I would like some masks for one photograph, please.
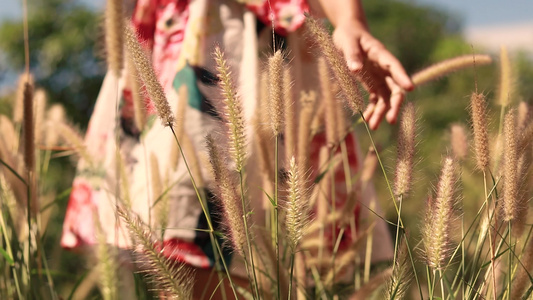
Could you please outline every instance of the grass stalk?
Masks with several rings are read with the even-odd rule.
[[[396,202],[396,198],[386,172],[385,167],[382,161],[378,151],[367,123],[365,119],[362,111],[358,111],[362,119],[367,133],[370,139],[372,147],[375,149],[376,156],[378,160],[380,166],[385,180],[387,185],[388,190],[392,199],[393,199],[393,203],[398,216],[400,225],[403,230],[404,227],[403,222],[400,216],[400,213],[399,208]]]
[[[279,178],[278,174],[279,166],[279,155],[278,151],[279,147],[279,135],[275,135],[275,141],[274,160],[275,160],[274,171],[274,222],[273,226],[275,230],[274,231],[275,244],[276,260],[276,267],[277,289],[277,299],[281,299],[280,278],[280,263],[279,258],[280,258],[279,254],[280,249],[279,248],[279,234],[278,229],[279,231],[278,208],[278,182]]]
[[[182,157],[197,197],[201,206],[201,208],[206,218],[209,230],[210,235],[212,240],[216,241],[213,236],[214,232],[214,228],[212,224],[211,218],[208,211],[203,199],[200,194],[190,168],[185,157],[183,150],[175,132],[174,128],[169,123],[169,127],[171,130],[175,140],[178,146],[179,151]],[[236,299],[238,299],[236,290],[234,282],[232,281],[230,273],[225,261],[222,251],[218,242],[216,242],[217,249],[219,253],[221,261],[222,261],[232,289],[234,295]]]
[[[292,295],[293,280],[294,268],[295,252],[293,251],[295,250],[291,251],[290,260],[290,268],[289,281],[288,300],[290,300]]]
[[[244,194],[244,187],[243,178],[244,176],[242,168],[239,172],[239,177],[241,192],[241,201],[243,212],[243,217],[242,215],[245,230],[246,232],[246,238],[252,270],[253,280],[253,284],[257,297],[260,298],[260,295],[258,286],[258,282],[255,268],[254,257],[251,244],[250,237],[249,229],[247,220],[247,216],[248,212],[247,212],[245,203]]]
[[[403,230],[404,227],[399,208],[396,203],[393,190],[389,180],[386,173],[384,165],[381,159],[377,148],[372,137],[370,130],[362,112],[363,111],[359,111],[359,113],[371,142],[371,144],[375,151],[376,157],[378,161],[386,182],[390,194],[393,200],[393,203],[397,213],[400,226]],[[411,252],[408,240],[406,236],[404,236],[411,263],[414,271],[415,269],[414,259]],[[415,279],[419,288],[420,298],[424,299],[420,283],[418,276],[416,272],[414,272]]]
[[[511,249],[513,248],[512,243],[512,223],[509,219],[508,223],[509,241],[509,245],[508,245],[510,252],[509,250],[508,267],[508,279],[507,281],[508,287],[507,293],[509,300],[511,296],[512,276],[512,264],[514,251]]]
[[[492,279],[493,289],[493,300],[496,300],[496,285],[494,255],[494,246],[492,240],[491,226],[490,223],[492,218],[490,215],[490,210],[487,205],[488,226],[489,248],[490,252],[491,266]],[[487,188],[487,179],[485,169],[483,172],[484,188],[486,201],[488,201]]]
[[[367,236],[365,255],[364,268],[364,282],[367,283],[370,279],[370,272],[372,261],[371,263],[372,251],[373,243],[374,231],[372,230]],[[374,209],[375,203],[373,199],[370,205],[370,209]],[[401,204],[400,206],[400,212],[401,210]]]
[[[28,184],[26,185],[27,191],[27,207],[26,205],[27,213],[28,236],[27,245],[27,261],[28,283],[28,287],[31,288],[32,286],[32,254],[31,245],[32,245],[31,241],[32,223],[31,204],[31,200],[33,195],[31,189],[32,177],[32,173],[29,169],[27,172]]]
[[[335,173],[336,165],[333,159],[334,157],[334,153],[335,149],[330,149],[329,160],[332,167],[329,167],[331,174],[333,175],[329,176],[330,182],[330,188],[331,214],[336,216],[336,204]],[[338,247],[336,246],[333,253],[332,265],[333,273],[333,278],[332,285],[336,284],[335,283],[336,271],[335,264],[335,259]],[[331,235],[333,240],[338,240],[336,234],[336,228],[337,226],[336,219],[334,218],[331,225]],[[344,230],[344,228],[341,229]]]
[[[445,295],[444,282],[444,274],[442,269],[440,270],[439,271],[439,277],[441,292],[441,299],[445,299]]]

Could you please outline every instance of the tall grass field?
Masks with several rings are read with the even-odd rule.
[[[116,77],[125,70],[133,77],[137,102],[145,94],[154,104],[156,115],[148,116],[139,102],[134,103],[136,127],[141,128],[150,122],[160,122],[172,138],[173,158],[168,162],[159,162],[152,156],[148,173],[155,218],[148,223],[132,210],[123,154],[117,151],[113,205],[115,215],[128,233],[132,250],[118,249],[108,243],[99,217],[88,213],[95,225],[95,246],[75,255],[78,273],[61,269],[54,261],[59,245],[50,245],[50,232],[61,230],[49,222],[53,215],[62,215],[57,203],[64,203],[71,192],[47,183],[56,173],[52,167],[59,160],[95,160],[82,135],[59,104],[47,104],[46,91],[36,84],[30,71],[28,29],[24,19],[26,64],[13,100],[13,112],[0,115],[0,299],[402,299],[533,299],[533,228],[529,211],[532,189],[531,166],[533,158],[533,105],[514,100],[532,95],[518,95],[513,64],[504,46],[498,56],[473,53],[447,59],[413,74],[411,79],[419,91],[441,78],[468,71],[476,74],[487,65],[497,65],[499,81],[494,87],[495,93],[478,90],[477,78],[473,80],[470,96],[462,101],[469,119],[445,125],[449,128],[441,134],[449,143],[441,150],[425,137],[424,109],[408,94],[397,125],[390,127],[393,147],[383,149],[379,141],[380,131],[371,131],[364,119],[366,96],[357,77],[351,73],[333,44],[330,34],[321,21],[307,16],[305,27],[317,50],[319,86],[313,91],[296,91],[287,54],[282,51],[273,51],[257,80],[259,84],[259,105],[252,122],[245,121],[243,104],[224,51],[216,46],[213,54],[220,93],[223,134],[205,136],[206,153],[191,154],[191,139],[184,130],[184,109],[172,108],[136,33],[123,16],[121,0],[108,0],[105,21],[108,72]],[[199,270],[165,256],[162,238],[168,226],[170,181],[164,177],[180,163],[186,169],[183,179],[190,183],[207,222],[206,229],[190,228],[209,234],[215,265],[200,277]],[[348,149],[356,134],[364,148],[359,172],[352,174]],[[312,167],[310,148],[317,135],[326,140],[318,151],[319,166]],[[373,259],[378,245],[392,245],[388,258],[378,261]],[[342,189],[347,199],[339,208],[335,201],[338,178],[343,178]],[[428,147],[439,152],[439,157],[420,157]],[[184,87],[177,91],[181,102],[186,103],[189,91]],[[425,166],[439,166],[437,171],[422,179]],[[387,228],[391,238],[375,234],[377,225]],[[200,164],[208,165],[211,181],[198,169]],[[221,219],[221,231],[214,224],[213,215]],[[244,275],[234,273],[235,265],[240,265]],[[208,200],[216,198],[215,213]],[[251,197],[253,190],[261,189],[258,197]],[[61,284],[70,275],[71,285]]]

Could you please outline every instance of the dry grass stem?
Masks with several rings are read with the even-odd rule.
[[[225,161],[215,141],[211,136],[207,136],[206,141],[211,165],[213,172],[215,182],[217,185],[219,198],[222,208],[226,230],[229,236],[229,240],[236,251],[244,257],[244,250],[246,243],[246,232],[244,226],[243,218],[244,214],[242,209],[240,197],[237,191],[234,177],[230,175],[230,173],[226,166]]]
[[[72,146],[76,151],[88,164],[92,164],[93,160],[92,156],[87,152],[85,144],[80,134],[72,127],[64,123],[55,124],[58,131],[59,135],[63,141]]]
[[[331,287],[331,285],[336,277],[342,277],[344,271],[348,268],[352,266],[356,258],[359,254],[359,249],[362,243],[366,241],[367,236],[372,232],[375,226],[375,223],[372,223],[363,231],[357,236],[357,239],[353,240],[349,248],[340,253],[336,255],[333,266],[329,265],[328,271],[324,279],[324,284]],[[330,265],[333,262],[332,257],[330,257],[329,261]]]
[[[122,69],[124,60],[123,57],[124,49],[123,34],[124,21],[123,10],[123,1],[119,0],[106,0],[105,19],[105,36],[108,68],[119,78]]]
[[[330,154],[327,148],[321,147],[319,155],[319,166],[324,166],[324,169],[318,171],[321,172],[326,172],[321,179],[315,187],[317,195],[316,220],[321,226],[325,226],[327,218],[331,215],[329,212],[329,197],[331,190],[331,186],[332,182],[331,177],[333,176],[334,170],[336,166],[334,162],[330,162]]]
[[[13,156],[17,153],[18,145],[18,139],[15,130],[14,124],[4,115],[0,115],[0,132],[2,133],[0,136],[0,157],[9,164],[12,165],[13,163]]]
[[[65,122],[65,111],[62,105],[57,104],[53,104],[48,110],[46,114],[46,129],[45,144],[47,148],[57,145],[59,140],[59,135],[57,129],[55,125],[60,124]]]
[[[291,72],[289,68],[285,68],[283,71],[283,94],[284,98],[283,105],[285,130],[284,131],[285,153],[286,161],[289,161],[292,157],[296,155],[296,126],[297,122],[295,110],[296,110],[296,103],[295,103],[292,89],[293,85],[292,79]]]
[[[337,124],[337,107],[331,84],[328,66],[324,57],[320,57],[318,61],[318,68],[320,83],[322,100],[324,104],[325,108],[325,118],[326,138],[328,145],[334,145],[338,143],[339,139],[337,135],[338,131]]]
[[[471,97],[470,107],[471,111],[472,124],[474,135],[474,145],[476,158],[477,168],[481,170],[487,170],[490,161],[489,148],[488,134],[487,125],[488,127],[487,106],[484,94],[473,93]]]
[[[508,106],[512,100],[513,92],[513,77],[511,67],[511,63],[509,57],[508,52],[505,46],[502,46],[500,50],[500,81],[498,93],[498,104],[504,107]]]
[[[533,113],[531,109],[529,104],[523,101],[521,101],[518,106],[517,113],[517,117],[518,127],[519,131],[523,131],[531,122],[529,121],[533,119]]]
[[[379,289],[382,285],[386,283],[387,279],[391,276],[392,272],[392,268],[388,268],[375,275],[366,282],[363,286],[359,288],[356,292],[350,299],[353,300],[363,300],[371,298],[374,292]],[[402,299],[400,298],[394,298],[397,299]]]
[[[102,298],[105,300],[113,300],[118,299],[118,283],[117,270],[118,268],[116,252],[114,248],[107,243],[105,233],[104,233],[97,215],[93,213],[93,217],[95,225],[97,240],[98,243],[96,249],[97,266],[100,277],[98,277],[101,288]]]
[[[185,154],[186,160],[190,167],[192,175],[198,188],[202,188],[205,187],[205,181],[201,171],[201,166],[199,157],[195,147],[192,140],[188,134],[184,133],[182,137],[182,144],[183,150]]]
[[[150,153],[150,173],[152,192],[152,206],[155,206],[156,217],[155,220],[157,226],[163,231],[166,227],[168,223],[168,216],[169,212],[168,203],[168,197],[163,194],[164,189],[160,171],[159,164],[158,160],[154,153]]]
[[[396,173],[395,182],[395,191],[396,195],[407,195],[411,188],[412,182],[413,165],[414,161],[415,149],[416,121],[415,110],[413,103],[411,102],[405,106],[399,128],[398,137]]]
[[[313,91],[306,93],[302,91],[300,99],[300,107],[301,107],[299,119],[298,131],[297,158],[297,162],[301,169],[302,174],[305,174],[308,170],[310,166],[309,157],[309,145],[311,141],[311,132],[310,127],[316,107],[316,103],[317,101],[315,92]]]
[[[305,261],[304,256],[302,252],[297,252],[295,255],[295,264],[294,268],[295,272],[295,279],[297,283],[297,288],[298,286],[296,298],[298,300],[303,300],[308,299],[305,292],[307,287],[307,277]]]
[[[34,118],[35,122],[34,126],[35,130],[35,144],[40,145],[43,141],[43,135],[45,132],[44,120],[45,116],[45,112],[47,100],[45,91],[42,89],[37,89],[34,96]]]
[[[520,258],[520,261],[517,265],[517,269],[516,274],[513,280],[511,290],[511,295],[510,299],[521,299],[529,286],[531,286],[531,280],[530,278],[533,265],[533,239],[530,238],[525,248],[525,252],[523,254]]]
[[[465,128],[459,124],[452,124],[451,129],[451,144],[453,153],[456,158],[462,160],[466,159],[468,152],[468,141]]]
[[[231,72],[224,56],[219,47],[216,47],[214,53],[218,73],[220,81],[221,91],[224,99],[225,109],[225,116],[227,119],[229,128],[228,135],[230,146],[230,152],[232,157],[235,162],[237,172],[239,172],[243,169],[245,161],[246,138],[245,133],[245,125],[242,105],[241,101],[237,96],[237,91],[231,77]]]
[[[185,134],[185,130],[186,112],[188,100],[188,89],[186,85],[182,85],[178,91],[178,101],[175,116],[176,121],[175,125],[175,129],[176,137],[178,141],[182,141]],[[177,143],[172,142],[169,160],[169,165],[172,170],[177,170],[181,157]]]
[[[124,34],[129,55],[131,55],[136,68],[144,84],[148,95],[153,103],[164,126],[173,126],[175,121],[169,104],[165,95],[164,90],[159,81],[156,75],[150,60],[142,48],[139,42],[136,34],[131,26],[124,26]]]
[[[189,94],[188,89],[186,85],[182,85],[178,91],[178,101],[175,116],[176,121],[175,128],[176,135],[179,141],[183,134],[185,134],[186,111],[189,98]]]
[[[482,55],[478,54],[473,56],[471,55],[465,55],[445,60],[430,66],[412,75],[411,78],[412,81],[415,86],[419,86],[431,81],[435,80],[448,74],[469,67],[489,64],[492,63],[492,58],[488,55]]]
[[[268,70],[264,70],[266,71],[261,72],[260,76],[259,89],[259,102],[257,108],[257,123],[261,128],[261,129],[265,128],[270,127],[269,104],[269,77]],[[272,136],[270,129],[269,132]]]
[[[256,121],[255,126],[255,137],[254,139],[255,149],[258,154],[259,164],[260,169],[262,175],[267,176],[273,183],[274,168],[273,166],[274,154],[270,147],[272,140],[271,131],[266,129],[260,125]]]
[[[345,60],[335,46],[330,35],[317,19],[308,16],[305,23],[317,45],[319,47],[331,68],[336,79],[341,89],[341,93],[355,115],[364,110],[364,103],[355,78],[350,71]]]
[[[134,113],[134,117],[135,125],[140,133],[142,132],[146,123],[146,109],[142,92],[140,81],[141,79],[132,56],[129,52],[126,56],[128,60],[127,67],[128,73],[128,77],[132,98]]]
[[[344,140],[348,132],[348,125],[346,124],[350,123],[348,120],[348,114],[346,108],[342,103],[342,102],[336,100],[334,103],[336,113],[337,133],[336,135],[339,140],[340,141]],[[332,93],[333,95],[337,95],[339,94],[339,90],[338,85],[333,84],[335,85],[332,86],[333,90]]]

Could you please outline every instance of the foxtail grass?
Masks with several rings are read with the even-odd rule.
[[[457,178],[456,163],[452,157],[446,157],[444,160],[440,177],[437,187],[437,193],[435,198],[428,201],[427,210],[423,230],[423,240],[424,244],[426,261],[429,266],[434,269],[442,269],[447,263],[449,257],[453,218],[454,218],[454,207],[456,200],[456,182]]]
[[[332,70],[336,80],[340,87],[341,93],[354,115],[364,110],[364,102],[355,79],[348,68],[345,60],[339,50],[335,47],[331,37],[324,27],[320,24],[318,20],[308,16],[305,23],[311,35],[311,37],[322,52]]]
[[[471,117],[474,136],[474,145],[476,160],[476,165],[479,170],[486,171],[488,170],[490,160],[488,132],[488,118],[486,109],[487,106],[485,96],[476,92],[472,94],[470,102]]]
[[[150,60],[139,43],[137,35],[132,27],[133,26],[124,26],[124,34],[127,50],[132,59],[146,89],[147,93],[155,107],[158,115],[164,126],[173,126],[175,121],[172,111],[166,97],[164,90],[159,81],[156,75]]]
[[[101,286],[101,292],[104,300],[114,300],[119,298],[118,289],[119,282],[117,275],[118,264],[117,263],[117,254],[116,249],[114,249],[107,243],[105,234],[102,228],[97,215],[93,215],[93,219],[96,225],[95,226],[98,244],[96,248],[97,266],[99,273],[99,282]]]
[[[170,259],[164,256],[164,245],[154,239],[149,229],[139,218],[131,215],[119,207],[117,207],[117,211],[120,217],[125,223],[129,231],[131,232],[135,242],[135,250],[137,254],[137,263],[141,265],[142,271],[150,277],[152,282],[158,291],[165,293],[176,299],[192,299],[193,275],[182,263]]]
[[[502,46],[500,50],[500,79],[498,91],[498,104],[503,107],[507,106],[511,103],[513,95],[513,76],[511,67],[511,63],[507,49],[505,46]]]
[[[34,139],[36,145],[40,145],[43,143],[44,127],[45,112],[47,101],[46,92],[42,89],[36,89],[34,97],[34,130],[35,134]]]
[[[514,219],[518,213],[518,176],[517,172],[518,154],[517,144],[516,123],[516,115],[514,110],[510,110],[505,116],[504,127],[504,161],[503,174],[504,178],[502,210],[504,221],[508,222]]]
[[[63,141],[71,146],[79,156],[83,158],[85,162],[91,165],[94,159],[87,150],[83,139],[76,129],[64,123],[58,123],[56,128],[57,128],[59,135]]]
[[[269,60],[269,71],[268,75],[269,81],[269,110],[270,122],[273,134],[277,136],[281,134],[284,121],[283,116],[283,86],[283,55],[279,49]]]
[[[123,68],[124,38],[123,34],[124,22],[123,8],[124,4],[122,1],[118,0],[106,0],[105,19],[105,36],[108,67],[118,78]]]
[[[17,89],[16,92],[15,101],[13,105],[13,122],[19,124],[23,121],[24,105],[24,93],[27,83],[33,86],[34,82],[33,74],[29,73],[24,73],[19,76]]]
[[[309,209],[307,201],[308,195],[303,178],[303,174],[301,174],[294,157],[289,161],[288,196],[285,211],[286,209],[286,223],[287,235],[290,247],[294,251],[304,234],[308,221],[308,213]]]
[[[296,132],[297,119],[296,108],[296,102],[294,101],[293,82],[290,68],[285,68],[283,71],[283,96],[284,126],[285,155],[286,161],[290,161],[291,158],[296,155],[296,143],[297,139]]]
[[[395,192],[397,196],[401,195],[406,196],[410,191],[412,184],[412,178],[415,150],[416,122],[415,109],[413,103],[408,103],[404,109],[399,127],[398,138],[396,171],[395,182]]]
[[[24,116],[23,115],[24,124],[23,128],[24,134],[24,161],[26,169],[29,173],[34,172],[35,168],[35,136],[34,117],[33,112],[34,108],[33,95],[34,86],[27,81],[24,86],[24,98],[23,96]]]
[[[403,299],[406,295],[408,291],[409,286],[412,280],[412,275],[413,271],[410,264],[409,259],[409,255],[407,247],[404,241],[401,241],[398,247],[397,252],[397,258],[393,267],[392,273],[387,283],[385,291],[385,297],[390,300],[397,299]]]
[[[450,131],[450,135],[452,151],[456,159],[461,160],[467,159],[468,151],[468,139],[466,135],[466,130],[462,125],[458,124],[452,124]]]
[[[146,111],[143,94],[141,90],[141,85],[139,81],[141,80],[132,55],[128,53],[126,56],[127,58],[127,63],[128,81],[132,99],[134,112],[134,119],[135,125],[139,132],[143,132],[146,122]]]
[[[465,68],[471,67],[475,65],[484,65],[492,63],[492,58],[488,55],[481,55],[465,55],[445,60],[428,67],[412,75],[411,78],[412,81],[415,86],[419,86],[431,81],[435,80],[448,74],[454,72],[458,71]]]
[[[512,284],[512,290],[510,295],[510,299],[520,299],[525,296],[527,289],[531,286],[531,282],[533,278],[531,272],[533,264],[533,239],[530,239],[524,249],[524,253],[523,253],[517,266],[517,270],[514,278]]]
[[[245,257],[246,238],[246,231],[244,227],[243,218],[247,218],[239,204],[240,200],[237,190],[236,181],[227,168],[224,157],[214,139],[209,135],[206,139],[206,143],[209,154],[209,157],[215,181],[219,190],[220,200],[223,211],[228,237],[231,244],[234,250],[244,257]]]
[[[310,167],[310,154],[308,145],[311,141],[311,123],[315,112],[317,107],[317,97],[315,92],[311,91],[307,93],[302,91],[300,97],[300,111],[298,129],[297,159],[298,164],[302,170],[303,173],[307,172]]]
[[[246,145],[245,126],[244,122],[243,109],[241,101],[237,96],[237,91],[231,77],[231,72],[225,58],[223,53],[219,47],[216,47],[214,53],[218,73],[220,81],[221,91],[224,98],[224,110],[229,130],[227,135],[230,142],[230,152],[236,166],[235,167],[237,172],[242,171],[244,166],[246,157],[245,152]]]
[[[46,115],[46,134],[44,143],[47,148],[51,148],[53,146],[57,145],[59,140],[58,130],[52,125],[64,123],[66,114],[63,106],[58,104],[54,104],[47,110]]]
[[[320,57],[318,61],[318,70],[320,82],[321,90],[321,94],[325,108],[325,124],[326,138],[329,145],[334,145],[338,143],[339,139],[338,135],[337,120],[337,107],[335,99],[333,92],[331,81],[329,77],[329,69],[326,61],[324,57]]]

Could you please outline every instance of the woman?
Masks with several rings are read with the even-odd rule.
[[[310,54],[310,41],[303,38],[305,13],[320,17],[326,16],[334,26],[333,39],[336,46],[343,53],[350,71],[360,75],[369,91],[369,104],[364,114],[370,128],[376,129],[384,117],[391,123],[395,122],[406,90],[411,90],[413,85],[397,59],[377,40],[369,33],[360,0],[268,0],[138,0],[132,18],[132,22],[145,48],[150,51],[154,68],[173,108],[184,116],[185,155],[188,161],[201,161],[204,150],[205,133],[214,132],[219,126],[221,117],[216,109],[220,98],[212,55],[213,45],[218,44],[224,51],[243,100],[246,120],[251,123],[257,110],[259,62],[257,58],[271,52],[272,24],[277,35],[285,36],[283,42],[275,41],[276,46],[284,45],[291,61],[296,91],[311,91],[317,85],[316,70],[316,57]],[[154,111],[149,99],[144,99],[149,122],[139,119],[133,99],[136,92],[127,68],[119,81],[111,73],[106,77],[86,135],[86,150],[92,158],[80,160],[66,214],[61,245],[67,248],[77,248],[97,243],[98,222],[108,242],[121,248],[130,248],[130,238],[124,225],[117,217],[114,209],[118,199],[125,204],[162,237],[165,255],[196,268],[197,281],[204,280],[215,262],[209,235],[194,228],[206,229],[206,220],[190,182],[185,176],[185,164],[175,162],[177,154],[173,137],[169,129],[149,120]],[[354,173],[360,170],[361,160],[354,134],[347,136],[350,169]],[[391,254],[390,242],[384,224],[375,227],[385,236],[381,254],[376,250],[376,259],[389,259]],[[317,152],[325,143],[323,138],[315,137],[311,143],[311,164],[316,173],[318,162]],[[335,175],[338,194],[336,200],[341,206],[347,197],[344,175],[339,178]],[[209,187],[212,182],[205,164],[197,163],[191,167],[207,182],[203,186]],[[254,219],[261,215],[262,202],[253,200]],[[186,105],[180,106],[178,91],[186,86]],[[120,123],[115,113],[117,94],[121,95]],[[116,155],[116,131],[120,134],[120,156]],[[204,287],[197,284],[194,295],[199,296]],[[237,279],[239,268],[231,268]],[[359,208],[352,213],[359,219]]]

